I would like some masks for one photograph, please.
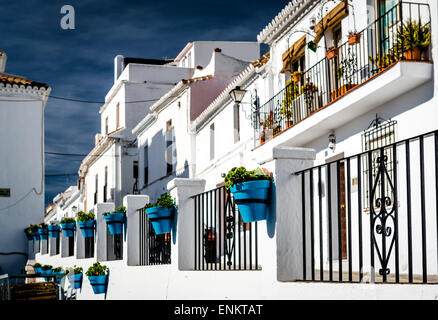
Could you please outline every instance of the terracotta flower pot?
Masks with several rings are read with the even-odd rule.
[[[293,81],[295,82],[299,82],[300,80],[300,76],[296,75],[292,75]]]
[[[326,54],[327,59],[330,60],[337,56],[338,54],[338,48],[331,48],[333,49],[329,49]]]
[[[408,60],[421,60],[421,52],[420,48],[416,47],[416,48],[409,49],[405,51],[405,58]]]
[[[335,90],[331,92],[331,96],[332,100],[334,100],[342,96],[348,92],[348,91],[356,86],[356,84],[346,84]]]
[[[348,40],[349,45],[352,45],[360,43],[361,34],[360,33],[357,33],[349,35]]]

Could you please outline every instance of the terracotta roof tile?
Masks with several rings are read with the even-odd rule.
[[[6,84],[15,85],[19,85],[19,86],[23,85],[26,87],[36,87],[41,88],[43,87],[47,89],[49,87],[47,84],[30,80],[29,80],[25,78],[7,74],[0,74],[0,85],[2,82],[5,86]]]

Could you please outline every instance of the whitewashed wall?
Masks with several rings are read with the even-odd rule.
[[[44,220],[44,110],[45,100],[42,92],[22,89],[17,87],[11,88],[0,86],[0,136],[2,140],[2,150],[0,154],[0,181],[0,188],[10,188],[10,197],[0,197],[0,252],[4,253],[13,252],[27,252],[27,242],[22,231],[31,224],[37,224]],[[18,255],[0,256],[0,273],[19,273],[25,261],[25,257]]]

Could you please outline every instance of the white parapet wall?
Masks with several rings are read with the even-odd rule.
[[[194,239],[193,234],[193,196],[205,191],[205,181],[198,179],[175,179],[169,183],[170,193],[177,201],[177,224],[176,235],[172,233],[171,256],[171,264],[161,265],[142,265],[139,256],[139,214],[137,210],[142,209],[148,202],[148,196],[126,196],[123,202],[127,209],[127,224],[126,233],[123,237],[123,260],[99,261],[110,269],[107,294],[94,294],[85,274],[82,289],[76,291],[76,298],[80,300],[129,299],[217,299],[222,300],[245,299],[406,299],[438,299],[438,287],[431,285],[374,284],[364,283],[356,284],[293,282],[300,277],[302,268],[297,258],[293,259],[300,245],[300,225],[296,223],[294,216],[301,214],[299,197],[285,196],[298,188],[296,177],[292,173],[312,165],[314,154],[313,150],[282,147],[274,149],[271,155],[264,160],[264,165],[273,169],[276,201],[276,214],[266,221],[258,221],[258,259],[262,270],[252,271],[194,271],[193,254]],[[95,262],[100,243],[96,240],[95,257],[85,259],[77,259],[75,255],[63,258],[59,255],[36,254],[36,261],[42,264],[49,264],[55,267],[83,266],[84,272]],[[105,223],[98,219],[98,228],[100,232],[107,227]],[[110,210],[111,205],[105,204],[94,212]],[[70,284],[64,277],[63,285],[66,290]]]

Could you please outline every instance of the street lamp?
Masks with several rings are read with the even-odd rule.
[[[246,90],[241,89],[240,86],[236,86],[233,90],[229,91],[231,92],[229,93],[231,97],[236,104],[240,104],[243,99],[244,96],[246,92]]]

